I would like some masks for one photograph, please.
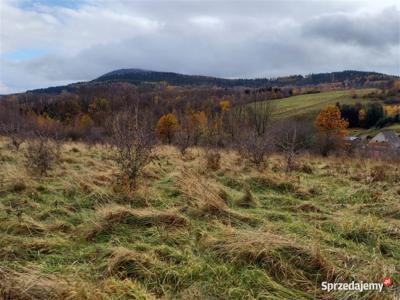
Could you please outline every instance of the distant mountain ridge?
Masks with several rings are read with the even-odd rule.
[[[346,87],[353,87],[357,88],[364,87],[370,87],[377,82],[386,82],[400,78],[397,76],[384,74],[375,72],[355,71],[349,70],[338,72],[311,74],[305,76],[301,75],[295,75],[273,78],[257,78],[251,79],[241,78],[231,79],[199,75],[189,75],[171,72],[162,72],[133,68],[131,69],[118,69],[105,74],[91,81],[76,83],[64,86],[52,87],[27,91],[33,93],[44,93],[57,94],[63,91],[74,92],[81,86],[103,84],[118,82],[126,82],[138,85],[148,83],[154,84],[164,82],[170,85],[183,86],[203,86],[228,88],[239,87],[254,88],[275,87],[294,87],[309,86],[321,84],[339,83]]]

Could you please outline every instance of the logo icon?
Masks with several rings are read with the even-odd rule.
[[[385,277],[383,281],[384,286],[388,287],[392,285],[393,283],[393,281],[391,277]]]

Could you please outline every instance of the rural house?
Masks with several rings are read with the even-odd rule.
[[[383,131],[379,133],[374,137],[370,140],[369,144],[372,145],[383,145],[390,148],[395,149],[396,149],[400,148],[400,139],[397,135],[395,131],[391,130],[387,131]]]

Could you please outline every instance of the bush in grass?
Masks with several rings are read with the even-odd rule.
[[[59,145],[58,145],[53,141],[48,138],[44,137],[38,137],[33,139],[29,140],[26,150],[24,154],[26,162],[25,165],[28,170],[29,171],[40,176],[46,176],[49,170],[53,168],[57,161],[60,155]]]

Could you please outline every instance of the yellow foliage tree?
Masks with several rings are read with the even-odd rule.
[[[219,104],[220,104],[220,108],[222,112],[224,112],[228,110],[229,110],[230,106],[230,101],[228,100],[221,100]]]
[[[385,105],[384,107],[385,115],[388,116],[394,116],[398,114],[400,114],[400,105]]]
[[[179,128],[179,124],[177,119],[175,115],[171,113],[161,116],[156,126],[156,132],[161,138],[165,140],[170,144],[172,141],[175,134]]]
[[[196,146],[197,144],[199,139],[201,135],[205,133],[207,122],[207,118],[204,112],[205,111],[190,111],[189,114],[189,129],[193,138],[193,142]]]

